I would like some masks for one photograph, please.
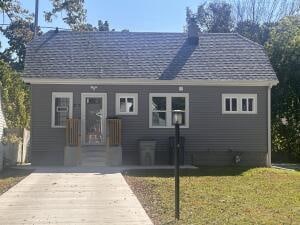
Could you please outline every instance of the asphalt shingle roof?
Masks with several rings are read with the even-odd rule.
[[[176,79],[233,80],[277,80],[276,76],[264,51],[263,47],[237,34],[226,34],[200,33],[199,38],[199,45],[190,45],[187,40],[187,34],[183,33],[105,32],[92,32],[50,31],[38,38],[27,46],[25,65],[23,77],[32,78],[104,78],[108,79],[117,78],[138,78],[161,79],[167,80]]]

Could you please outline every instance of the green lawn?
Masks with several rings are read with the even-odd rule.
[[[183,172],[180,182],[181,206],[181,219],[177,224],[239,224],[300,224],[300,172],[291,171],[269,168],[235,168],[231,167],[213,168],[204,167],[193,171],[189,170]],[[155,224],[175,224],[174,219],[174,181],[171,171],[167,173],[161,174],[157,171],[131,171],[123,175],[144,207],[150,217]]]

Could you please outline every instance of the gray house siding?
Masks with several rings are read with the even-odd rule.
[[[202,165],[228,165],[233,163],[233,158],[238,152],[241,156],[241,163],[245,165],[265,165],[266,161],[267,145],[267,87],[239,87],[205,86],[184,86],[184,93],[189,93],[189,128],[181,129],[181,135],[186,137],[185,152],[185,162]],[[174,130],[167,128],[149,128],[149,93],[178,93],[178,86],[159,86],[134,85],[130,86],[124,85],[99,85],[95,92],[107,93],[107,116],[115,116],[115,93],[138,93],[138,115],[131,115],[121,116],[123,125],[122,135],[123,161],[124,164],[137,164],[139,155],[138,150],[138,139],[153,139],[157,140],[156,158],[156,164],[166,164],[168,161],[168,137],[174,135]],[[32,137],[31,141],[32,157],[32,163],[36,165],[63,164],[63,150],[65,142],[65,130],[60,128],[51,128],[51,108],[52,92],[73,92],[73,117],[80,118],[81,105],[81,93],[93,92],[89,85],[42,85],[32,84]],[[222,114],[222,93],[246,93],[257,94],[257,114]]]

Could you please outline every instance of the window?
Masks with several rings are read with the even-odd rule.
[[[138,113],[138,94],[134,93],[117,93],[116,96],[116,114],[119,115],[137,115]]]
[[[66,124],[66,119],[72,117],[73,94],[74,93],[66,92],[53,92],[52,95],[52,114],[51,127],[54,128],[64,128]]]
[[[225,114],[235,113],[240,114],[256,114],[257,112],[257,95],[255,94],[222,94],[222,113]]]
[[[236,112],[237,110],[237,98],[233,97],[226,97],[225,100],[225,111],[228,112]]]
[[[181,110],[183,115],[183,124],[181,127],[185,128],[189,128],[189,118],[188,120],[189,112],[189,95],[185,93],[158,93],[160,94],[151,93],[149,96],[149,124],[150,128],[169,128],[173,127],[173,112],[176,110]]]

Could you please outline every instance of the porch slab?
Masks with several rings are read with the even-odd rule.
[[[100,167],[26,167],[29,168],[35,168],[34,172],[4,194],[0,196],[0,218],[1,224],[93,224],[144,225],[150,225],[152,223],[148,216],[124,179],[120,172],[122,168]]]

